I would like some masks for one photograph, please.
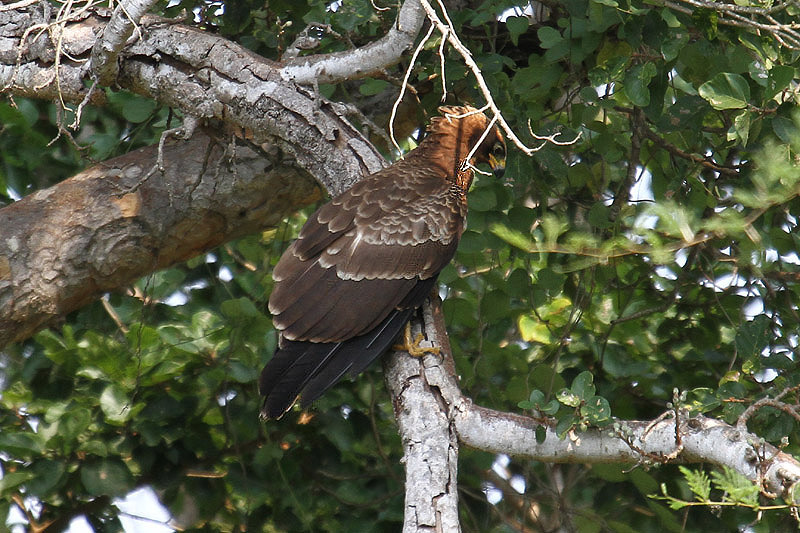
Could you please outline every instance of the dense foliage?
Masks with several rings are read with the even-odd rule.
[[[456,259],[440,276],[448,329],[463,390],[478,403],[496,409],[556,416],[561,431],[623,419],[655,419],[671,402],[734,423],[750,403],[800,385],[797,357],[800,294],[797,226],[800,215],[796,103],[800,54],[770,33],[732,24],[719,12],[682,3],[603,0],[574,0],[537,6],[538,20],[506,0],[462,2],[448,14],[479,65],[509,125],[531,146],[539,144],[527,131],[579,139],[567,147],[546,144],[530,158],[510,145],[506,183],[481,175],[471,192],[469,223]],[[154,487],[164,504],[189,527],[223,531],[397,531],[402,518],[403,470],[391,406],[377,364],[356,381],[339,384],[307,413],[296,411],[270,424],[258,423],[257,374],[274,349],[275,335],[266,308],[273,265],[304,219],[300,213],[278,228],[225,245],[212,254],[154,274],[66,318],[63,326],[2,351],[3,387],[0,414],[0,516],[25,499],[38,521],[84,515],[98,532],[118,529],[119,512],[112,500],[143,484]],[[751,508],[669,507],[661,492],[688,502],[701,493],[718,502],[737,480],[708,485],[729,472],[625,465],[554,465],[517,461],[492,471],[492,455],[462,449],[459,477],[464,531],[549,531],[558,523],[568,531],[777,531],[796,527],[788,509],[757,513]],[[0,193],[6,201],[50,184],[97,160],[155,141],[173,113],[135,95],[108,91],[110,106],[87,110],[76,139],[89,150],[81,153],[57,131],[55,105],[21,99],[0,102]],[[166,15],[194,9],[198,25],[237,41],[266,57],[277,60],[309,22],[320,23],[321,53],[363,45],[384,34],[394,21],[395,7],[381,12],[368,0],[346,0],[331,10],[327,1],[233,1],[199,5],[187,0],[163,10]],[[418,58],[410,82],[416,92],[401,107],[399,130],[409,135],[436,111],[445,81],[448,102],[484,103],[458,54],[445,46],[445,73],[441,69],[436,33]],[[318,88],[327,98],[357,105],[373,122],[385,127],[409,57],[383,77]],[[799,456],[797,416],[767,405],[748,419],[751,431]],[[792,6],[772,13],[777,23],[797,15]],[[487,504],[485,489],[502,490],[502,501]],[[780,399],[796,407],[797,388]],[[524,494],[513,488],[510,479],[525,480]],[[383,137],[372,139],[392,157]]]

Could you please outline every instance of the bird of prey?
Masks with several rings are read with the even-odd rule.
[[[428,135],[404,158],[356,183],[352,188],[330,200],[309,217],[296,240],[286,250],[273,270],[274,286],[268,305],[280,335],[278,349],[260,374],[260,392],[265,398],[260,417],[266,419],[279,418],[299,399],[305,408],[347,374],[354,377],[389,349],[435,285],[438,274],[451,261],[465,227],[467,193],[473,178],[473,164],[488,163],[497,176],[504,170],[506,145],[499,129],[483,113],[471,107],[442,106],[428,128]]]

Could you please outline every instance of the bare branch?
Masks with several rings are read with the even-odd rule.
[[[399,95],[395,100],[393,105],[389,122],[389,134],[391,141],[398,153],[402,156],[402,150],[395,137],[394,130],[394,126],[397,110],[404,97],[409,80],[418,56],[425,44],[430,38],[434,30],[434,26],[431,26],[426,34],[415,49],[405,73],[402,83]]]
[[[631,441],[637,445],[633,448],[622,437],[603,429],[590,429],[565,439],[559,438],[553,428],[546,428],[545,439],[540,443],[536,438],[536,429],[541,426],[531,418],[495,411],[476,406],[464,398],[453,419],[461,441],[470,446],[487,451],[522,456],[541,461],[564,463],[597,463],[620,462],[637,463],[655,456],[670,457],[676,449],[675,433],[680,430],[682,448],[675,458],[677,462],[707,462],[721,466],[728,466],[774,493],[789,496],[786,492],[790,486],[800,480],[800,462],[771,445],[764,443],[755,435],[740,430],[723,422],[700,415],[683,421],[676,429],[676,419],[672,417],[653,423],[646,421],[629,421],[621,423],[631,432]],[[642,458],[644,451],[650,456]]]
[[[20,0],[20,1],[8,4],[0,5],[0,12],[7,11],[11,11],[32,5],[40,1],[38,0]]]
[[[338,53],[298,57],[285,62],[280,70],[281,79],[304,85],[315,83],[333,83],[366,77],[396,63],[405,51],[411,48],[422,27],[425,17],[418,0],[406,0],[400,7],[395,25],[384,37],[363,47]]]
[[[741,430],[746,430],[746,425],[749,418],[755,414],[762,407],[768,406],[785,412],[800,422],[800,411],[794,406],[781,401],[783,397],[789,394],[800,390],[800,385],[791,387],[787,387],[773,398],[762,398],[756,401],[747,408],[738,418],[736,426]]]
[[[155,4],[157,0],[122,0],[117,5],[109,21],[104,28],[102,35],[94,44],[91,56],[91,70],[96,81],[103,85],[111,85],[116,77],[119,68],[117,61],[120,52],[138,26],[139,22],[146,12]]]
[[[330,106],[321,105],[313,93],[281,80],[278,66],[221,37],[147,15],[142,20],[143,38],[129,45],[121,62],[117,85],[203,119],[213,118],[251,133],[256,143],[271,141],[293,155],[298,163],[330,190],[344,190],[360,177],[382,168],[386,161],[354,127],[341,118]],[[95,99],[103,99],[103,91],[89,91],[85,83],[91,79],[87,62],[95,41],[89,40],[106,21],[102,14],[93,13],[65,26],[60,33],[64,50],[84,60],[80,63],[59,64],[57,77],[53,56],[54,45],[43,34],[34,47],[23,46],[22,36],[30,33],[30,27],[46,28],[50,22],[40,22],[41,17],[24,19],[28,26],[21,24],[22,13],[0,13],[0,26],[13,17],[22,55],[19,65],[0,65],[0,86],[8,86],[11,93],[41,98],[61,98],[70,102],[80,102],[93,92]],[[351,152],[355,157],[342,157],[342,150]]]
[[[428,18],[437,29],[441,32],[443,40],[447,40],[460,55],[476,79],[480,91],[487,103],[486,108],[490,109],[500,126],[515,146],[526,154],[530,155],[542,149],[544,144],[537,147],[529,147],[521,141],[504,118],[491,93],[479,67],[472,56],[471,51],[460,41],[451,23],[444,6],[440,3],[444,16],[448,23],[444,23],[438,16],[435,10],[427,0],[419,0]],[[578,140],[580,134],[572,141],[557,144],[572,144]],[[548,141],[552,140],[554,136],[542,138]]]
[[[704,0],[677,0],[696,8],[701,8],[715,11],[719,14],[718,23],[748,29],[758,34],[770,34],[783,47],[795,50],[800,49],[800,24],[795,22],[785,23],[780,22],[775,18],[775,14],[784,13],[787,17],[794,18],[785,11],[795,2],[776,2],[768,7],[762,7]],[[668,8],[691,15],[694,11],[692,8],[688,8],[670,0],[666,0],[665,4]],[[758,17],[766,21],[767,22],[759,22]]]

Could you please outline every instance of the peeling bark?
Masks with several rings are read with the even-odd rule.
[[[229,139],[216,140],[206,132],[198,132],[191,140],[167,143],[164,149],[165,172],[153,171],[157,155],[155,147],[141,149],[94,166],[63,182],[30,195],[0,210],[0,345],[27,338],[36,331],[61,319],[65,314],[91,302],[106,291],[121,287],[148,273],[198,255],[226,241],[276,224],[300,207],[321,196],[312,178],[276,152],[270,155],[252,145],[232,145]]]
[[[441,394],[442,375],[448,373],[439,366],[453,361],[449,356],[441,359],[436,355],[425,355],[424,362],[403,352],[393,352],[384,362],[385,381],[392,395],[394,410],[403,445],[406,476],[405,492],[404,533],[423,532],[453,532],[460,531],[457,488],[458,440],[452,420],[454,414],[453,405]],[[424,307],[426,325],[433,323],[430,305]],[[446,335],[439,338],[443,351],[451,353]]]

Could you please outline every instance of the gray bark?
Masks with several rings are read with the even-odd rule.
[[[617,462],[638,464],[683,463],[709,463],[733,469],[773,494],[791,499],[791,492],[800,479],[800,462],[742,428],[700,415],[691,417],[685,413],[652,421],[618,421],[619,428],[590,428],[585,431],[573,431],[561,439],[547,422],[518,414],[495,411],[476,405],[462,393],[458,385],[439,300],[435,299],[425,310],[424,332],[427,339],[443,349],[444,357],[430,355],[414,360],[403,353],[393,354],[386,368],[386,383],[393,393],[395,409],[406,450],[406,470],[417,469],[421,473],[408,475],[424,476],[426,470],[453,473],[456,464],[441,465],[453,460],[449,454],[439,453],[437,467],[430,466],[431,458],[415,446],[418,434],[438,435],[439,445],[427,443],[425,450],[445,446],[456,436],[460,444],[486,451],[552,463],[602,463]],[[437,504],[436,489],[441,483],[416,500]],[[443,416],[436,417],[418,411],[424,409],[435,409]],[[543,442],[537,441],[536,429],[545,431]],[[403,406],[419,406],[414,411]]]

